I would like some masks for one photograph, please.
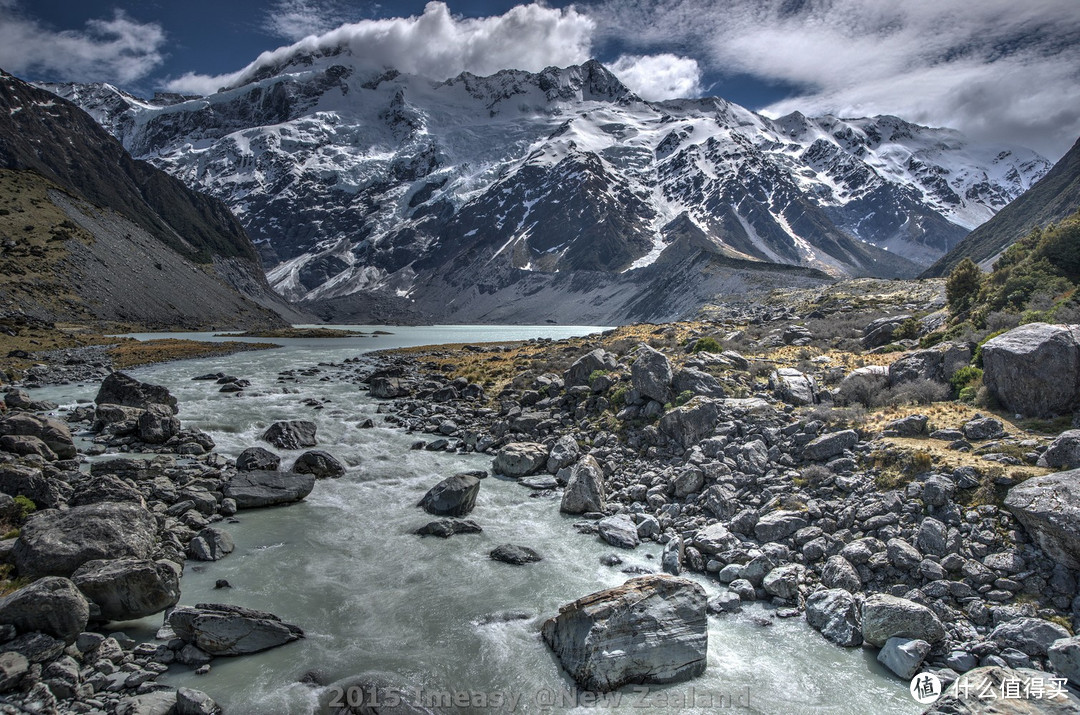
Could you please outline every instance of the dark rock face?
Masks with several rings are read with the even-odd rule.
[[[190,558],[200,561],[217,561],[235,550],[235,543],[228,532],[214,527],[205,527],[189,542],[187,553]]]
[[[56,509],[66,502],[71,492],[71,486],[65,482],[44,476],[40,470],[14,465],[0,465],[0,492],[14,497],[20,495],[30,498],[39,509]]]
[[[237,473],[226,486],[224,492],[225,497],[234,499],[238,509],[255,508],[294,503],[306,497],[314,487],[315,480],[314,475],[258,470]]]
[[[699,396],[694,398],[686,404],[670,411],[661,418],[659,424],[659,429],[684,447],[692,447],[714,431],[719,415],[719,409],[713,400]]]
[[[369,384],[369,394],[373,397],[381,399],[391,399],[408,396],[411,392],[409,385],[405,382],[398,378],[392,377],[374,377]]]
[[[238,455],[236,462],[236,467],[238,471],[250,471],[257,470],[274,471],[279,468],[281,460],[279,456],[270,451],[260,447],[251,447],[246,449]]]
[[[651,575],[631,579],[621,586],[592,594],[560,608],[559,615],[546,621],[542,628],[542,636],[567,671],[581,687],[606,693],[628,683],[669,683],[685,681],[703,673],[706,667],[707,633],[706,596],[704,590],[694,582],[665,575]]]
[[[292,471],[304,474],[311,474],[318,478],[334,478],[342,476],[346,470],[343,464],[332,455],[322,450],[312,450],[302,454],[293,465]]]
[[[145,558],[150,554],[156,539],[157,523],[153,515],[140,505],[132,503],[115,503],[103,502],[59,511],[52,510],[33,514],[22,528],[13,552],[15,562],[20,574],[31,577],[48,575],[69,576],[85,563],[96,559]]]
[[[284,622],[274,614],[231,605],[217,604],[197,604],[194,608],[183,606],[177,608],[169,615],[169,623],[179,638],[213,656],[234,656],[258,652],[289,643],[303,637],[304,633],[300,627]]]
[[[160,612],[176,604],[180,597],[179,567],[171,562],[140,559],[92,560],[82,565],[72,576],[72,580],[79,590],[98,606],[102,621],[123,621],[141,618]]]
[[[431,514],[442,516],[461,517],[471,512],[480,489],[480,479],[474,476],[466,474],[461,474],[446,478],[427,492],[418,505]]]
[[[1049,556],[1071,568],[1080,568],[1080,468],[1029,479],[1009,490],[1004,504],[1024,526],[1038,544]]]
[[[316,446],[316,425],[312,422],[303,420],[277,421],[269,427],[263,435],[262,439],[279,448],[292,450]]]
[[[589,378],[595,371],[611,371],[617,369],[618,365],[615,356],[603,350],[598,348],[576,360],[564,373],[564,382],[567,387],[589,385]]]
[[[152,405],[167,405],[174,415],[177,411],[177,401],[165,387],[141,382],[121,372],[114,372],[104,380],[95,399],[96,404],[111,404],[142,409],[147,409]]]
[[[70,645],[86,627],[90,611],[87,599],[69,579],[60,577],[44,577],[0,599],[0,624],[12,625],[18,633],[42,632]]]
[[[1080,326],[1060,326],[1041,323],[1034,323],[1021,326],[988,341],[981,347],[984,370],[983,381],[993,396],[1010,411],[1027,416],[1048,417],[1075,411],[1080,404]]]
[[[642,345],[639,350],[637,358],[631,368],[631,378],[633,386],[640,394],[663,404],[671,400],[671,385],[673,378],[673,371],[669,360],[664,354],[650,347]]]

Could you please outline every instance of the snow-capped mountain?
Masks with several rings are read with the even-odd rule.
[[[479,316],[464,304],[516,284],[551,284],[551,275],[618,276],[621,283],[668,254],[695,251],[728,261],[784,264],[820,270],[833,275],[914,276],[1049,170],[1049,162],[1028,149],[976,146],[953,130],[921,127],[890,116],[859,119],[809,118],[797,113],[773,120],[717,98],[655,102],[642,101],[597,62],[536,73],[507,70],[485,78],[466,73],[442,83],[358,65],[344,49],[315,55],[298,53],[206,98],[161,97],[142,101],[106,85],[47,85],[49,89],[79,104],[116,136],[132,154],[227,202],[262,252],[273,287],[293,300],[328,300],[371,291],[408,298],[435,315]]]

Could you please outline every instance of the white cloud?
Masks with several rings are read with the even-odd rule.
[[[348,18],[347,11],[335,0],[276,0],[263,24],[263,29],[272,35],[292,41],[296,41],[312,35],[322,34],[344,23]]]
[[[106,80],[121,83],[137,81],[147,75],[163,61],[161,50],[166,38],[162,27],[156,23],[141,23],[133,20],[117,9],[111,19],[95,19],[87,22],[84,31],[54,31],[20,13],[15,0],[0,0],[0,66],[12,73],[53,75],[66,80],[91,81]]]
[[[516,6],[502,15],[480,18],[455,17],[444,2],[429,2],[420,16],[362,21],[344,25],[321,35],[307,37],[289,46],[265,53],[244,69],[227,75],[209,76],[190,73],[168,83],[167,87],[174,91],[208,93],[242,80],[262,67],[280,62],[294,54],[343,46],[348,48],[355,60],[442,80],[466,71],[484,75],[510,68],[535,71],[551,65],[564,66],[588,60],[595,21],[573,8],[556,9],[534,4]]]
[[[789,111],[871,114],[888,113],[933,124],[954,126],[980,139],[1026,144],[1056,158],[1080,135],[1080,4],[1075,0],[977,0],[907,0],[897,3],[875,3],[862,0],[728,0],[722,4],[709,0],[610,0],[594,9],[602,35],[636,51],[691,47],[706,69],[719,73],[744,74],[803,87],[798,96],[765,109],[772,114]]]
[[[652,55],[622,55],[614,62],[609,64],[609,69],[629,88],[646,100],[659,100],[700,96],[701,92],[701,70],[696,59],[678,56],[668,53]]]

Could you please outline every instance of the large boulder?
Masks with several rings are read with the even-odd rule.
[[[706,667],[708,630],[706,613],[707,599],[702,587],[691,581],[666,575],[650,575],[631,579],[620,586],[595,593],[561,607],[559,614],[543,623],[542,636],[568,673],[582,688],[606,693],[628,683],[646,684],[679,682],[701,675]]]
[[[825,638],[838,645],[845,647],[861,646],[863,639],[858,607],[852,594],[844,589],[823,589],[811,594],[806,601],[806,618],[809,625],[822,633]]]
[[[86,598],[69,579],[60,577],[44,577],[27,585],[0,599],[0,624],[13,626],[18,633],[42,632],[70,644],[74,642],[79,633],[85,630],[89,617],[90,607]]]
[[[771,374],[769,380],[769,388],[777,398],[793,405],[799,406],[814,404],[817,400],[817,388],[814,378],[794,368],[780,368]]]
[[[1048,650],[1048,657],[1053,670],[1069,679],[1074,685],[1080,685],[1080,635],[1059,639],[1052,643]]]
[[[371,397],[382,399],[390,399],[407,396],[411,393],[411,389],[409,385],[406,381],[396,377],[386,377],[380,376],[371,379],[369,383],[369,393]]]
[[[576,360],[564,373],[564,382],[566,387],[583,386],[589,384],[589,378],[595,371],[610,371],[618,368],[618,364],[615,356],[603,350],[598,348]]]
[[[1065,326],[1034,323],[1021,326],[988,341],[982,347],[983,381],[991,394],[1009,411],[1027,416],[1045,417],[1074,412],[1080,405],[1080,326]]]
[[[1072,429],[1061,433],[1048,447],[1039,459],[1037,466],[1058,469],[1074,469],[1080,467],[1080,430]]]
[[[633,549],[640,544],[637,525],[629,514],[618,514],[601,519],[597,524],[598,533],[603,540],[610,545],[620,548]]]
[[[709,398],[697,396],[684,405],[669,411],[660,418],[659,430],[686,449],[691,447],[715,431],[720,412],[716,402]]]
[[[173,408],[167,405],[150,405],[138,418],[136,422],[136,430],[140,440],[149,444],[163,444],[181,431],[181,422],[173,415]]]
[[[1080,568],[1080,468],[1029,479],[1011,488],[1006,496],[1004,504],[1023,525],[1031,536],[1050,557],[1070,568]]]
[[[592,455],[587,455],[579,460],[572,468],[560,505],[560,511],[570,514],[578,514],[603,511],[606,505],[606,498],[605,477],[601,466]]]
[[[123,621],[141,618],[160,612],[176,604],[180,598],[179,567],[170,561],[154,561],[146,559],[117,559],[113,560],[96,560],[85,563],[72,575],[72,581],[100,610],[100,619],[106,621]]]
[[[891,343],[895,332],[906,320],[912,319],[913,315],[905,314],[876,319],[863,328],[862,346],[867,349],[871,349]]]
[[[266,470],[273,471],[279,468],[281,460],[279,456],[262,447],[251,447],[242,451],[238,456],[236,460],[236,468],[240,471]]]
[[[543,444],[528,442],[516,442],[505,445],[498,451],[493,461],[492,471],[505,476],[516,478],[530,475],[545,467],[549,453],[547,448]]]
[[[551,474],[557,474],[559,470],[572,465],[580,458],[580,449],[576,441],[572,435],[564,435],[557,440],[551,450],[546,463],[546,469]]]
[[[38,438],[54,453],[61,459],[70,459],[75,457],[77,452],[68,426],[63,422],[55,418],[39,416],[31,413],[19,412],[0,419],[0,435],[29,436]]]
[[[633,388],[643,396],[661,403],[665,403],[671,400],[671,385],[673,378],[673,371],[669,360],[665,355],[650,347],[643,345],[639,349],[637,358],[631,367],[631,380]]]
[[[418,505],[431,514],[442,516],[461,517],[471,512],[474,507],[476,498],[479,492],[481,480],[470,474],[459,474],[447,478],[443,480],[429,490],[420,501]]]
[[[56,509],[65,503],[72,490],[70,485],[60,480],[47,477],[38,469],[24,466],[4,464],[0,466],[0,492],[13,497],[23,495],[32,500],[38,509]]]
[[[289,643],[303,637],[304,633],[300,627],[284,622],[275,614],[224,604],[198,604],[194,608],[180,605],[169,614],[169,624],[180,639],[213,656],[234,656],[258,652]]]
[[[942,695],[926,712],[932,715],[1063,715],[1080,712],[1080,699],[1066,688],[1054,688],[1050,676],[1045,672],[1028,668],[1013,668],[991,665],[969,670],[947,687]],[[1043,684],[1043,696],[1039,698],[1031,697],[1001,697],[1006,688],[1020,684],[1022,696],[1025,691],[1025,684],[1037,682]]]
[[[205,527],[188,544],[187,553],[190,558],[200,561],[217,561],[235,550],[235,543],[228,532],[214,527]]]
[[[944,639],[945,631],[937,615],[927,607],[910,600],[885,594],[873,594],[864,601],[862,608],[862,619],[863,637],[866,642],[880,648],[891,638],[898,637],[923,640],[932,644]]]
[[[174,415],[178,411],[176,398],[172,396],[166,387],[141,382],[121,372],[113,372],[103,382],[95,399],[95,404],[110,404],[143,409],[147,409],[152,405],[166,405]]]
[[[808,524],[805,514],[801,512],[781,510],[779,511],[771,512],[759,518],[754,528],[755,537],[762,542],[772,542],[787,538]]]
[[[910,681],[915,675],[931,650],[931,645],[923,640],[894,637],[889,639],[878,653],[877,660],[904,681]]]
[[[841,431],[823,434],[805,445],[803,452],[804,460],[819,461],[827,460],[840,455],[846,450],[853,448],[859,441],[858,433],[854,430],[845,430]]]
[[[1047,655],[1050,648],[1057,640],[1070,638],[1070,633],[1060,625],[1036,617],[1023,617],[999,624],[990,634],[988,638],[1004,648],[1016,649],[1032,657],[1043,657]]]
[[[331,454],[323,450],[311,450],[299,455],[292,468],[293,472],[304,474],[311,474],[318,478],[336,478],[344,475],[346,470],[343,464]]]
[[[929,349],[911,352],[889,365],[889,383],[894,386],[921,379],[945,383],[960,368],[969,364],[972,356],[970,347],[966,344],[946,342]]]
[[[738,548],[741,543],[740,539],[729,531],[724,524],[717,522],[698,529],[693,535],[691,544],[703,554],[711,556]]]
[[[65,511],[49,510],[33,514],[23,526],[14,547],[13,554],[19,574],[31,578],[48,575],[69,576],[85,563],[98,559],[147,558],[153,549],[157,531],[157,522],[153,514],[137,503],[122,503],[103,502],[71,508]]]
[[[717,378],[705,372],[692,368],[684,368],[675,373],[672,383],[673,392],[677,395],[688,392],[694,395],[701,395],[706,397],[721,398],[725,396],[726,392]]]
[[[28,435],[2,435],[0,439],[0,451],[12,453],[22,456],[37,455],[48,461],[56,461],[58,457],[39,437]]]
[[[260,470],[253,470],[235,474],[224,488],[224,496],[235,500],[237,507],[241,509],[254,508],[294,503],[305,498],[314,489],[315,479],[313,475]]]
[[[276,421],[262,435],[263,440],[281,449],[288,449],[292,450],[316,446],[316,435],[317,428],[313,422],[304,420]]]

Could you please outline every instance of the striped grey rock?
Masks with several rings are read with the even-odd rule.
[[[179,567],[168,561],[155,561],[143,559],[92,560],[79,568],[72,576],[72,581],[100,610],[100,619],[107,621],[123,621],[141,618],[160,612],[176,604],[180,598]]]
[[[705,672],[708,636],[706,608],[708,600],[702,587],[691,581],[666,575],[650,575],[631,579],[620,586],[595,593],[561,607],[559,614],[543,623],[542,636],[568,673],[582,688],[607,693],[628,683],[651,684],[682,682]]]
[[[170,613],[168,622],[180,639],[213,656],[233,656],[259,652],[291,642],[304,637],[303,630],[295,625],[283,622],[280,618],[270,613],[225,604],[198,604],[194,607],[180,606]]]

